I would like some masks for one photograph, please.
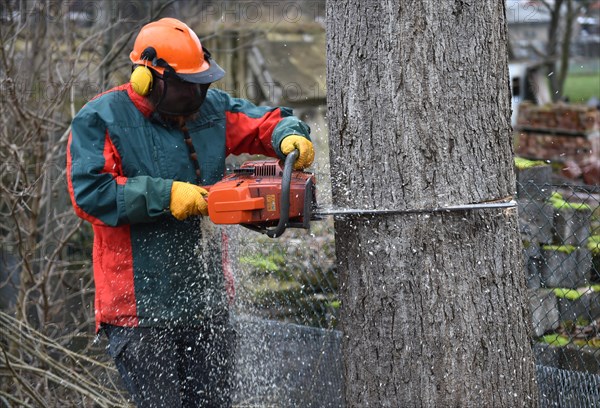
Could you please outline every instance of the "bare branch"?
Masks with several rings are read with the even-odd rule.
[[[21,377],[15,370],[11,364],[9,356],[3,344],[0,342],[0,349],[2,350],[4,357],[6,366],[12,374],[12,376],[35,401],[41,406],[45,406],[43,398],[23,379]]]

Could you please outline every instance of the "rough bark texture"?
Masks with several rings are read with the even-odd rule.
[[[508,78],[504,2],[493,0],[464,1],[416,0],[369,2],[346,0],[327,3],[329,124],[334,204],[338,207],[392,209],[427,208],[500,199],[512,195],[515,189],[510,132],[510,99]],[[348,407],[384,406],[495,407],[536,406],[538,397],[528,328],[525,285],[515,209],[361,218],[336,221],[336,248],[340,271],[344,341],[346,399]]]

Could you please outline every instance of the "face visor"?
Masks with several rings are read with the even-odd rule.
[[[187,116],[192,115],[198,112],[205,99],[210,83],[206,84],[193,83],[185,81],[174,75],[159,75],[155,73],[156,82],[150,97],[154,105],[157,112],[164,115],[179,116]]]

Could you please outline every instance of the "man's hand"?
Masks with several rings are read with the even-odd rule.
[[[201,187],[184,182],[174,181],[172,185],[170,204],[170,209],[173,216],[179,220],[183,220],[188,217],[194,215],[208,215],[208,204],[205,198],[208,194],[208,191]]]
[[[313,163],[314,157],[314,151],[312,142],[303,136],[295,135],[288,135],[281,141],[280,148],[283,154],[287,155],[296,149],[299,151],[299,155],[294,165],[294,170],[301,170],[307,168]]]

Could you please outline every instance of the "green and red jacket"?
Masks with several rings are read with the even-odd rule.
[[[171,189],[173,180],[196,183],[196,174],[182,132],[157,120],[146,98],[138,96],[127,83],[99,95],[86,104],[73,120],[67,151],[67,173],[70,196],[77,215],[92,223],[94,232],[93,261],[96,292],[95,307],[97,329],[101,323],[123,326],[166,326],[199,324],[205,319],[219,316],[227,311],[220,239],[203,232],[200,217],[192,217],[183,221],[176,220],[169,212]],[[234,98],[219,90],[210,89],[196,119],[186,123],[196,151],[201,169],[202,185],[210,185],[220,180],[225,172],[225,158],[230,154],[251,153],[283,158],[279,145],[284,136],[295,134],[309,137],[310,127],[293,116],[290,109],[256,106],[245,100]]]

